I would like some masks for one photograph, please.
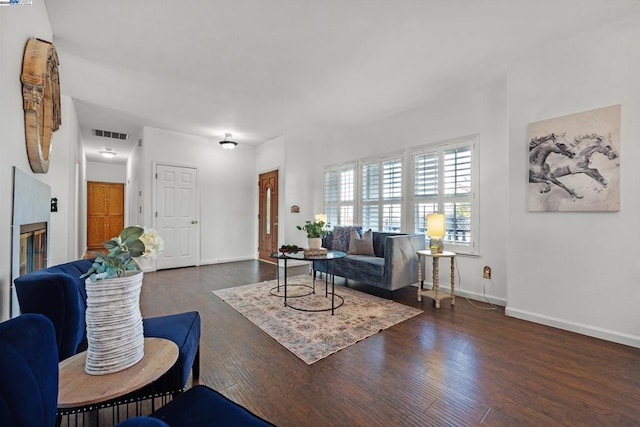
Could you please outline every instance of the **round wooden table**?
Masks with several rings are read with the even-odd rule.
[[[86,352],[79,353],[59,363],[59,380],[58,403],[59,414],[68,408],[90,407],[120,397],[137,390],[158,379],[174,365],[178,358],[179,351],[177,345],[172,341],[161,338],[144,338],[144,358],[134,365],[126,369],[115,373],[103,375],[89,375],[84,371],[86,356]]]

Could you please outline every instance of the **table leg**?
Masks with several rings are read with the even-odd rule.
[[[277,289],[278,294],[280,291],[280,282],[279,267],[280,259],[279,254],[278,257],[276,259],[276,266],[277,264],[276,271]]]
[[[312,262],[312,294],[315,294],[315,286],[317,274],[316,271],[316,262],[314,259]]]
[[[331,314],[334,315],[335,305],[335,276],[333,273],[333,261],[330,262],[328,261],[331,265],[331,269],[332,275],[331,273],[332,281],[332,291]],[[327,263],[327,265],[327,271],[329,268]]]
[[[417,292],[418,298],[418,302],[422,301],[422,297],[421,292],[423,288],[422,269],[422,262],[421,257],[422,256],[418,255],[418,294]]]
[[[325,266],[327,271],[325,275],[325,298],[328,297],[328,280],[330,268],[330,264],[331,266],[331,273],[332,271],[332,266],[333,264],[328,261],[327,260]]]
[[[284,261],[284,305],[286,308],[287,304],[287,259],[285,256]]]
[[[439,292],[439,258],[434,256],[433,261],[433,288],[435,292],[435,306],[436,308],[440,308],[440,304],[438,292]]]
[[[451,283],[451,305],[455,305],[455,268],[454,261],[455,257],[452,256],[451,259],[451,279],[450,277]]]

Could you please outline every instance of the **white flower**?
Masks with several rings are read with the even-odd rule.
[[[145,228],[143,234],[139,239],[145,244],[145,255],[150,255],[155,254],[162,251],[164,247],[164,241],[159,235],[156,230],[149,228]]]

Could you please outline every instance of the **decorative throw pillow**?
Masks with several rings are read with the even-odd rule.
[[[351,231],[354,230],[359,234],[363,231],[361,226],[334,226],[331,234],[332,240],[331,245],[331,249],[337,251],[346,252],[349,250],[350,242]]]
[[[351,233],[350,240],[350,244],[348,254],[359,255],[364,255],[375,256],[373,245],[373,237],[372,230],[370,229],[361,236],[354,230]]]

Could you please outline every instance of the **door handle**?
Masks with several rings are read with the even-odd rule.
[[[275,222],[274,221],[273,226],[277,226],[278,224],[279,223]]]
[[[196,224],[199,222],[197,220],[193,220],[192,219],[191,224]]]

